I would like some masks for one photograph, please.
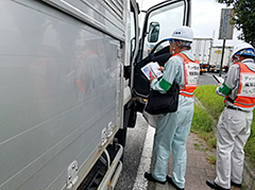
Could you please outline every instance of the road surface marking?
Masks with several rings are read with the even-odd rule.
[[[152,152],[154,135],[155,133],[155,128],[148,126],[148,128],[146,136],[144,143],[143,149],[137,174],[135,183],[133,189],[134,190],[146,190],[148,185],[148,181],[144,178],[144,174],[147,170],[148,173],[150,171]]]

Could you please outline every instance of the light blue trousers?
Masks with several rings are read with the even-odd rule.
[[[166,181],[166,171],[169,159],[172,151],[173,157],[173,166],[172,170],[173,174],[173,180],[178,187],[184,188],[185,184],[185,177],[187,157],[186,154],[186,143],[190,129],[192,121],[194,109],[194,104],[193,102],[184,106],[179,104],[177,112],[171,113],[164,115],[162,114],[158,116],[157,126],[156,131],[154,138],[153,153],[155,161],[154,169],[152,173],[153,177],[161,181]]]
[[[219,120],[217,127],[217,157],[216,170],[217,176],[215,180],[215,183],[223,188],[230,189],[231,185],[231,181],[232,181],[238,184],[242,184],[242,179],[244,159],[245,155],[243,150],[246,143],[250,135],[250,127],[252,122],[253,116],[253,112],[246,112],[225,108],[222,113]]]

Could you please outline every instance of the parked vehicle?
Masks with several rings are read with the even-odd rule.
[[[121,1],[67,0],[2,0],[0,8],[1,15],[0,20],[0,95],[0,190],[40,190],[97,189],[102,190],[114,188],[122,169],[123,148],[125,147],[127,127],[135,127],[136,113],[143,110],[145,100],[148,96],[150,87],[149,82],[141,70],[143,66],[153,61],[162,64],[170,57],[169,48],[169,43],[163,34],[167,32],[171,34],[176,27],[182,25],[190,25],[190,0],[166,1],[150,8],[146,14],[144,26],[140,40],[138,22],[139,9],[136,0]],[[155,46],[148,54],[144,55],[145,42],[154,41]],[[156,30],[151,31],[154,27],[158,26]]]
[[[192,45],[191,51],[196,58],[200,63],[200,74],[205,73],[208,71],[208,67],[210,58],[213,41],[213,39],[211,38],[194,38]]]
[[[219,72],[220,70],[222,55],[222,47],[220,46],[215,46],[213,47],[212,47],[210,59],[209,64],[209,71],[214,72]],[[226,46],[224,50],[223,62],[222,63],[222,71],[223,71],[227,72],[229,68],[229,64],[231,61],[231,55],[233,48],[232,46]]]

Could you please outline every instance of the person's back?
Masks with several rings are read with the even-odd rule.
[[[253,114],[252,110],[254,109],[255,103],[255,93],[254,89],[255,85],[255,65],[254,61],[255,55],[255,50],[249,43],[242,43],[235,46],[232,55],[232,62],[234,63],[230,68],[223,83],[219,85],[216,91],[217,94],[225,97],[225,108],[220,116],[217,128],[217,161],[216,168],[217,176],[214,181],[207,180],[206,182],[209,187],[218,190],[229,190],[232,185],[238,187],[242,187],[242,176],[244,157],[244,147],[250,134],[250,126],[252,122]]]
[[[162,93],[166,93],[171,87],[174,81],[180,85],[180,93],[179,97],[178,108],[176,112],[164,114],[159,114],[158,117],[153,149],[155,161],[154,169],[152,173],[145,172],[145,178],[150,181],[158,182],[163,184],[167,181],[177,189],[183,190],[185,185],[186,159],[186,141],[189,133],[194,111],[194,100],[193,93],[198,83],[199,73],[199,63],[192,55],[189,51],[191,47],[190,46],[193,39],[193,31],[188,27],[180,27],[174,31],[174,32],[170,40],[170,52],[174,54],[165,64],[163,76],[160,81],[153,79],[151,81],[151,88],[159,91]],[[166,175],[166,170],[171,153],[173,153],[173,176]]]

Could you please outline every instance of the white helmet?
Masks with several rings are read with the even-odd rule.
[[[240,55],[250,57],[255,57],[255,50],[253,46],[248,43],[244,42],[242,43],[241,43],[235,46],[232,53],[231,58],[235,57],[233,56],[236,55]]]
[[[180,27],[175,30],[174,31],[171,38],[172,39],[180,40],[189,42],[193,42],[193,32],[191,28],[187,26],[184,26]]]

